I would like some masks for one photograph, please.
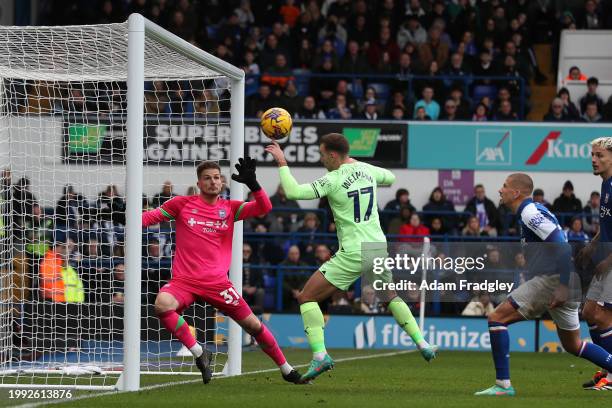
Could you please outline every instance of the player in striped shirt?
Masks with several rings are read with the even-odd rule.
[[[612,137],[602,137],[591,141],[593,174],[602,177],[600,204],[600,231],[594,238],[591,245],[584,249],[578,257],[578,261],[584,265],[591,261],[595,268],[595,274],[590,284],[582,314],[588,324],[592,341],[612,354],[612,216]],[[612,373],[602,369],[596,373],[591,380],[583,384],[583,389],[604,390],[612,390]]]
[[[510,381],[509,353],[510,341],[507,326],[513,323],[536,318],[548,310],[557,327],[557,332],[562,345],[566,351],[580,357],[607,368],[612,367],[612,355],[600,346],[581,340],[578,312],[580,302],[574,290],[577,276],[572,271],[571,248],[555,216],[543,205],[532,201],[533,181],[527,174],[517,173],[509,175],[500,190],[501,202],[517,214],[523,248],[527,262],[526,281],[508,295],[508,299],[499,305],[488,318],[491,347],[496,373],[496,384],[474,394],[480,396],[514,396],[516,392]]]
[[[253,193],[254,201],[250,202],[223,199],[219,196],[222,186],[220,167],[215,161],[202,162],[197,168],[197,184],[200,191],[199,195],[174,197],[154,210],[143,213],[142,218],[143,228],[163,221],[176,220],[176,243],[172,266],[172,278],[160,291],[155,302],[155,311],[163,326],[184,344],[193,354],[197,366],[202,373],[204,384],[208,383],[212,377],[211,363],[212,353],[202,347],[190,332],[189,327],[180,314],[198,299],[205,301],[236,321],[243,329],[254,337],[265,353],[269,355],[279,367],[285,381],[300,383],[300,374],[287,362],[274,337],[264,324],[253,314],[250,308],[234,287],[228,276],[231,259],[234,222],[268,213],[272,207],[269,198],[257,181],[255,160],[247,157],[236,164],[237,174],[232,175],[233,180],[246,184]]]

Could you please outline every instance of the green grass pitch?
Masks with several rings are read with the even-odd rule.
[[[390,351],[331,350],[330,354],[337,360],[350,359],[338,362],[334,370],[321,376],[313,385],[298,386],[285,383],[277,370],[231,378],[215,378],[206,386],[199,382],[149,389],[135,393],[114,393],[107,395],[87,391],[73,392],[74,397],[89,397],[52,406],[81,407],[93,408],[100,407],[129,408],[140,407],[238,407],[242,408],[273,407],[475,407],[481,406],[542,408],[547,407],[575,407],[610,403],[611,392],[582,391],[580,384],[594,372],[591,364],[568,354],[528,353],[513,353],[511,359],[511,370],[517,397],[473,397],[472,393],[493,384],[494,372],[490,352],[458,352],[442,351],[437,359],[427,365],[417,353],[407,353],[389,356]],[[258,351],[243,353],[243,371],[248,372],[275,368],[265,355]],[[192,377],[142,376],[142,387],[170,381],[200,380]],[[295,365],[306,364],[311,356],[308,351],[288,349],[285,355]],[[43,402],[8,400],[6,389],[0,389],[0,406]],[[367,357],[352,361],[353,357]]]

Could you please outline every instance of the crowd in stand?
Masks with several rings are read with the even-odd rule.
[[[123,302],[124,201],[114,185],[108,185],[92,203],[68,184],[54,207],[43,207],[31,190],[29,179],[25,176],[13,183],[11,172],[6,168],[2,173],[2,202],[11,203],[12,212],[6,212],[2,220],[5,225],[11,225],[16,249],[25,253],[38,281],[34,283],[43,298],[54,301]],[[302,209],[297,202],[287,199],[280,185],[271,196],[274,210],[270,213],[244,222],[245,240],[243,247],[244,277],[244,297],[258,310],[270,310],[282,305],[282,310],[297,310],[296,294],[310,275],[337,250],[334,221],[327,204],[323,199],[315,209]],[[456,211],[439,186],[433,189],[427,202],[420,210],[412,206],[408,189],[398,188],[394,199],[379,207],[381,223],[390,241],[407,242],[422,242],[425,235],[435,242],[449,240],[474,241],[516,238],[518,234],[516,220],[507,207],[494,205],[482,185],[475,185],[473,197],[467,202],[464,211]],[[587,243],[598,231],[599,192],[594,191],[584,204],[574,195],[572,181],[566,181],[559,196],[549,203],[541,189],[534,190],[533,199],[557,213],[570,242]],[[143,301],[152,302],[162,283],[169,279],[173,246],[173,224],[169,222],[150,229],[143,234]],[[376,313],[379,307],[356,302],[354,290],[345,295],[339,295],[327,306],[336,311]],[[143,210],[156,208],[176,195],[171,181],[166,181],[155,195],[143,198]],[[70,294],[65,288],[60,295],[52,283],[58,273],[66,279],[73,279],[78,289]],[[459,305],[449,306],[443,312],[460,312],[472,294],[454,294]],[[507,259],[504,268],[515,269],[520,267],[521,259]],[[197,194],[195,187],[190,187],[184,194]],[[221,195],[229,199],[229,191],[226,185]],[[360,296],[369,296],[365,290]],[[282,300],[276,296],[282,292]]]
[[[584,2],[508,0],[379,0],[302,0],[253,1],[249,0],[179,0],[175,1],[135,0],[104,0],[97,10],[85,2],[62,2],[62,7],[54,7],[54,0],[41,7],[40,23],[48,25],[122,22],[130,13],[138,12],[186,40],[243,69],[248,74],[246,116],[257,117],[269,107],[284,106],[298,118],[458,120],[519,120],[529,111],[530,80],[544,81],[532,44],[536,42],[551,42],[556,51],[561,29],[600,29],[612,27],[610,2],[589,0]],[[150,113],[209,114],[228,111],[227,92],[222,84],[159,83],[148,84],[146,111]],[[585,105],[574,118],[596,122],[598,116]],[[94,90],[77,89],[64,98],[77,101]],[[560,120],[556,99],[546,120]],[[563,97],[565,114],[576,115]],[[611,120],[602,111],[602,104],[597,105],[603,120]],[[115,101],[114,106],[121,107],[122,101]]]

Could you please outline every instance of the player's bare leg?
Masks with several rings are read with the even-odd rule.
[[[302,290],[297,297],[300,306],[305,332],[313,353],[313,357],[309,369],[302,377],[302,381],[309,381],[315,378],[324,372],[333,368],[334,362],[328,354],[325,347],[323,330],[324,328],[324,318],[318,303],[328,298],[338,289],[329,282],[320,271],[316,271],[309,279]]]
[[[203,381],[205,384],[209,383],[212,377],[211,363],[212,359],[212,353],[202,347],[190,332],[188,324],[184,320],[177,312],[179,306],[179,302],[172,294],[165,292],[161,292],[156,296],[155,307],[155,312],[164,327],[180,340],[182,344],[188,348],[194,357],[196,365],[202,374]]]
[[[492,353],[496,372],[496,384],[484,390],[474,393],[478,396],[514,396],[516,393],[515,389],[511,386],[509,364],[509,335],[507,330],[507,326],[518,321],[524,320],[524,317],[517,311],[516,306],[509,301],[505,301],[497,307],[493,313],[489,316],[488,321]]]
[[[288,363],[275,338],[265,325],[252,313],[245,318],[236,322],[245,330],[245,331],[255,338],[261,348],[278,366],[282,374],[284,380],[297,384],[301,383],[301,374]]]
[[[425,340],[415,319],[411,312],[409,306],[397,294],[395,290],[387,290],[379,292],[383,302],[387,303],[388,307],[397,323],[411,338],[425,360],[428,362],[436,358],[437,347],[435,345],[431,345]]]

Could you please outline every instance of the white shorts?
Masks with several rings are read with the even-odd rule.
[[[557,308],[549,308],[549,304],[555,290],[559,284],[559,275],[546,275],[534,277],[521,285],[509,294],[508,299],[525,319],[530,320],[540,317],[544,312],[548,311],[558,328],[569,331],[580,329],[579,317],[578,313],[580,302],[574,301],[569,301]],[[570,294],[570,299],[577,299],[574,297]]]
[[[593,277],[588,290],[586,297],[587,300],[591,300],[596,302],[600,306],[612,309],[612,271],[609,271],[606,276],[601,279],[597,279],[597,277]]]

